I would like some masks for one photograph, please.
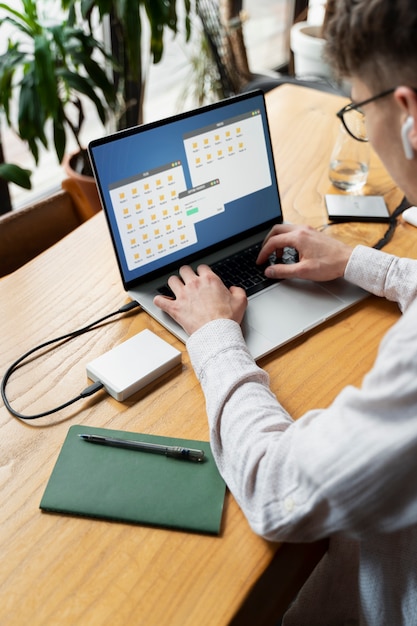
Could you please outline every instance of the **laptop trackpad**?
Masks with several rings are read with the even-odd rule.
[[[314,282],[300,280],[288,280],[276,284],[272,288],[255,295],[251,298],[245,316],[243,329],[246,336],[245,327],[252,328],[276,345],[289,340],[313,327],[332,315],[336,310],[340,309],[341,300]]]

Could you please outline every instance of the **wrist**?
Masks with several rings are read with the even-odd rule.
[[[344,277],[345,275],[346,270],[354,248],[348,245],[344,245],[344,249],[340,252],[342,253],[338,263],[338,267],[340,272],[340,276]]]

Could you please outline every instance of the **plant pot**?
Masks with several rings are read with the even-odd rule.
[[[322,27],[319,25],[313,25],[307,22],[298,22],[291,28],[290,39],[290,43],[294,56],[294,65],[295,75],[299,78],[319,77],[329,79],[333,78],[331,69],[328,63],[324,60],[323,56],[325,41],[321,36]]]
[[[62,165],[71,182],[63,181],[62,185],[71,195],[78,209],[82,214],[83,219],[88,219],[100,211],[102,207],[99,197],[95,180],[92,174],[91,168],[88,157],[87,151],[83,150],[65,156]]]

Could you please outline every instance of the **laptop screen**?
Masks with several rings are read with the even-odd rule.
[[[212,250],[281,221],[282,217],[263,93],[252,92],[157,122],[133,128],[90,142],[89,153],[111,234],[124,284],[152,278]]]

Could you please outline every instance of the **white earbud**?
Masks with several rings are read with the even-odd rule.
[[[401,137],[405,155],[408,160],[412,160],[414,157],[414,151],[411,145],[409,137],[409,133],[413,126],[414,122],[413,117],[409,116],[405,121],[402,126],[401,131]]]

